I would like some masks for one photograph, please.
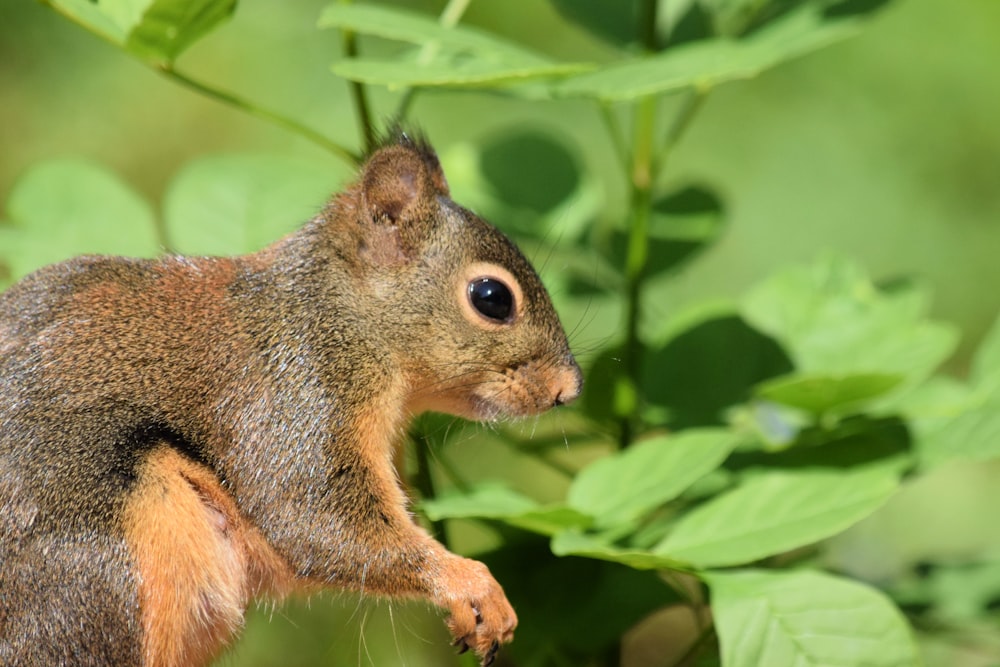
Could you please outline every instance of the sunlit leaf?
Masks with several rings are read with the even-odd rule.
[[[613,64],[596,71],[584,73],[553,85],[554,92],[563,95],[597,97],[609,101],[627,100],[651,94],[674,92],[691,87],[707,89],[729,81],[752,78],[770,67],[841,40],[855,33],[858,27],[854,19],[830,20],[819,5],[809,3],[782,16],[752,35],[740,40],[720,39],[699,41],[679,46],[652,56],[641,57]]]
[[[623,564],[638,570],[673,569],[687,569],[688,564],[673,558],[644,550],[619,548],[602,541],[596,537],[575,531],[567,531],[554,536],[551,547],[554,554],[561,556],[579,556]]]
[[[752,290],[744,300],[742,311],[748,322],[781,343],[790,355],[799,371],[808,374],[842,376],[857,374],[897,374],[910,384],[924,380],[950,353],[957,341],[955,328],[927,320],[927,295],[915,286],[887,293],[879,291],[857,265],[845,260],[831,258],[806,267],[792,267],[779,272]]]
[[[692,483],[719,465],[737,444],[736,437],[730,432],[720,429],[691,429],[672,436],[662,436],[634,444],[624,451],[597,461],[584,468],[574,480],[568,492],[567,501],[571,507],[595,517],[597,526],[608,526],[632,521],[677,496]]]
[[[505,85],[578,72],[586,66],[577,64],[557,63],[520,46],[467,26],[444,27],[431,17],[404,9],[371,5],[334,4],[327,7],[320,17],[319,26],[323,28],[338,28],[423,46],[419,51],[404,53],[396,59],[352,58],[341,60],[333,65],[333,73],[350,80],[396,88],[427,86],[472,87]]]
[[[499,484],[480,485],[468,493],[458,493],[425,500],[421,503],[421,510],[433,521],[451,518],[501,518],[537,509],[541,506],[536,501]]]
[[[830,411],[847,407],[856,407],[863,403],[884,395],[900,384],[902,377],[894,374],[866,373],[842,375],[796,374],[768,380],[757,387],[756,392],[759,397],[819,415]]]
[[[801,667],[831,667],[839,665],[864,665],[868,667],[913,667],[922,664],[908,626],[898,609],[881,593],[860,583],[813,571],[771,572],[749,570],[743,571],[706,573],[704,577],[711,590],[712,611],[720,641],[722,664],[728,667],[760,667],[766,665],[795,665]]]
[[[793,472],[772,471],[753,476],[740,486],[698,507],[680,519],[672,532],[653,550],[658,554],[704,567],[714,567],[743,564],[809,544],[838,533],[868,515],[884,503],[898,487],[898,473],[890,466],[881,466],[859,470],[830,472],[807,469]]]
[[[230,17],[236,6],[236,0],[102,0],[98,2],[91,0],[47,0],[57,11],[146,61],[162,64],[170,64],[189,46]]]
[[[469,87],[480,87],[513,84],[540,78],[560,76],[579,71],[581,66],[573,64],[547,63],[524,64],[473,58],[443,60],[440,58],[422,65],[408,59],[394,60],[382,60],[358,58],[341,60],[332,66],[333,73],[349,80],[378,85],[384,85],[392,89],[428,86]]]
[[[340,28],[364,34],[420,45],[432,43],[444,49],[490,56],[513,65],[528,66],[546,64],[546,59],[522,47],[471,27],[465,26],[444,27],[427,15],[400,8],[374,5],[358,5],[337,3],[327,6],[321,14],[318,24],[320,28]]]
[[[71,159],[60,159],[41,163],[35,166],[16,183],[7,203],[7,220],[10,226],[0,229],[4,243],[0,248],[0,254],[14,279],[42,266],[82,254],[111,254],[131,256],[155,256],[161,250],[156,235],[154,218],[150,205],[107,169],[86,161]]]
[[[559,505],[553,506],[542,506],[535,501],[500,484],[483,484],[465,493],[455,493],[425,500],[420,505],[420,509],[433,521],[458,518],[496,520],[521,529],[544,535],[553,535],[569,529],[589,527],[591,518],[571,508]]]
[[[120,46],[124,45],[130,26],[127,22],[103,5],[91,0],[48,0],[48,4],[57,11],[91,31]]]
[[[165,196],[164,209],[168,239],[173,249],[187,254],[230,255],[253,252],[296,229],[319,212],[330,194],[336,190],[344,175],[322,163],[285,157],[261,155],[229,155],[199,158],[185,165],[172,182]]]
[[[926,466],[935,466],[953,459],[983,460],[1000,457],[1000,403],[988,402],[963,411],[953,417],[918,426],[920,438],[919,449],[922,463]]]
[[[230,17],[235,9],[238,0],[156,0],[149,3],[139,22],[134,25],[128,35],[125,47],[143,59],[160,62],[171,63],[185,50],[196,41]]]

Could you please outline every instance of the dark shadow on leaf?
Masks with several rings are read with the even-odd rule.
[[[774,0],[764,4],[762,9],[747,20],[739,36],[747,36],[765,27],[774,22],[779,20],[790,12],[808,3],[813,2],[813,0]]]
[[[775,341],[752,328],[736,315],[702,322],[672,339],[661,349],[649,351],[645,357],[643,386],[646,401],[667,409],[670,415],[668,426],[675,429],[722,424],[724,411],[729,407],[749,400],[754,386],[767,379],[789,373],[793,367],[786,354]]]
[[[499,549],[479,557],[502,584],[519,617],[517,641],[504,649],[513,659],[512,664],[564,664],[553,660],[561,656],[563,663],[585,664],[617,643],[623,633],[654,610],[679,602],[677,595],[653,572],[636,570],[619,564],[578,557],[558,557],[552,554],[547,539],[523,533],[508,534],[509,540]]]
[[[720,236],[724,228],[724,210],[720,198],[711,190],[703,186],[688,186],[660,198],[654,202],[649,236],[647,274],[654,275],[678,269],[712,245]],[[627,243],[627,234],[619,232],[612,237],[610,247],[610,259],[615,266],[623,266]]]
[[[508,205],[544,215],[564,201],[579,187],[581,178],[578,161],[565,144],[554,138],[552,134],[534,130],[519,130],[495,135],[482,149],[482,171],[497,197]],[[539,230],[515,230],[530,234]]]
[[[552,0],[552,4],[563,17],[575,23],[601,39],[616,45],[627,45],[637,41],[639,8],[638,0]]]
[[[598,422],[611,422],[615,421],[614,406],[614,386],[615,380],[622,372],[622,352],[620,348],[616,347],[602,351],[586,371],[585,376],[586,380],[581,398],[582,412],[590,418]]]
[[[897,417],[874,418],[866,416],[857,416],[842,421],[832,430],[815,427],[804,430],[799,436],[794,446],[779,452],[736,452],[728,458],[724,466],[732,471],[758,466],[773,468],[793,468],[813,467],[846,468],[873,463],[911,453],[913,442],[905,422]]]
[[[713,37],[714,33],[711,14],[699,3],[692,3],[682,17],[676,24],[666,38],[660,40],[668,48]]]
[[[824,16],[831,18],[838,18],[861,15],[876,11],[888,4],[891,0],[844,0],[827,7],[824,11]]]

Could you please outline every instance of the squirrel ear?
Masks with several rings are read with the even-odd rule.
[[[361,181],[361,203],[367,219],[368,229],[365,249],[370,260],[377,264],[398,263],[413,257],[428,229],[438,217],[437,200],[438,195],[448,196],[448,187],[436,155],[427,145],[414,143],[403,134],[398,143],[378,150],[365,164]]]
[[[362,193],[364,206],[374,222],[387,222],[398,225],[412,224],[429,214],[437,196],[448,194],[448,187],[436,156],[431,149],[406,141],[378,150],[365,165],[362,180]]]

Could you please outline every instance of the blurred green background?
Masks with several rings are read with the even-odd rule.
[[[754,81],[726,85],[713,95],[672,158],[665,177],[679,184],[710,181],[726,199],[726,229],[721,239],[659,291],[664,316],[708,299],[734,299],[781,264],[807,261],[832,250],[857,259],[881,282],[912,276],[933,286],[932,316],[958,324],[964,337],[948,371],[963,374],[971,351],[997,315],[1000,293],[1000,79],[1000,4],[994,0],[898,0],[855,38],[769,71]],[[301,139],[182,89],[36,2],[7,0],[0,5],[0,199],[4,201],[20,174],[41,159],[77,155],[110,166],[158,207],[170,181],[185,163],[204,154],[261,151],[297,156],[329,166],[331,192],[351,173],[345,165]],[[328,0],[243,0],[234,19],[194,47],[179,60],[180,68],[304,121],[352,147],[358,135],[344,83],[328,71],[341,52],[336,32],[315,30],[316,19]],[[1000,506],[1000,464],[952,464],[909,485],[883,510],[839,538],[833,550],[869,579],[890,577],[915,563],[988,552],[1000,555],[1000,531],[983,529]],[[422,606],[338,598],[315,597],[310,606],[333,612],[308,614],[306,601],[255,615],[245,638],[223,664],[254,665],[336,664],[437,665],[448,655],[444,629]],[[621,216],[626,194],[606,133],[592,104],[570,100],[537,104],[488,94],[435,92],[418,97],[410,116],[438,146],[458,202],[476,202],[478,179],[462,174],[468,144],[503,151],[506,138],[527,127],[556,138],[580,165],[598,217]],[[548,2],[473,2],[463,20],[554,56],[578,60],[606,60],[610,48],[567,26]],[[510,452],[473,427],[458,433],[455,457],[499,475],[532,466],[509,461]],[[1000,640],[993,635],[973,650],[945,643],[925,647],[930,665],[1000,665]],[[617,325],[618,313],[568,314],[566,324],[582,348],[593,347]],[[649,643],[640,627],[626,645],[626,664],[647,665],[644,650],[663,656],[663,638]],[[537,466],[537,475],[516,482],[540,499],[561,496],[559,483]],[[372,88],[376,116],[392,114],[399,96]],[[320,202],[304,202],[301,210],[289,212],[289,228],[310,216]],[[443,2],[398,3],[438,14]],[[465,527],[469,544],[477,544],[476,527]],[[391,48],[382,43],[362,42],[363,49]]]

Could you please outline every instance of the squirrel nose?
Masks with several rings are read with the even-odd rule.
[[[579,396],[582,388],[583,379],[581,371],[575,360],[570,359],[569,364],[563,367],[558,373],[552,387],[555,395],[554,406],[559,406],[571,403]]]

